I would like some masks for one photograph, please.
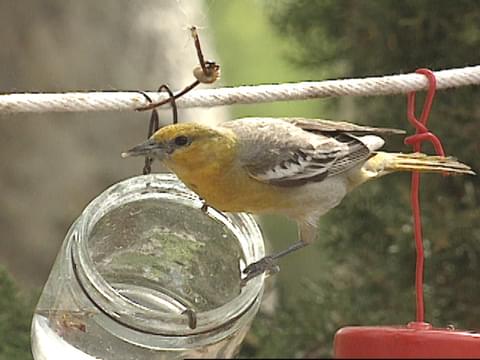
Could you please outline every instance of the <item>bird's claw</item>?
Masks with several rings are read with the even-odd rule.
[[[274,258],[270,256],[267,256],[256,262],[250,264],[243,270],[243,274],[247,274],[245,278],[241,279],[241,287],[245,286],[248,281],[264,273],[268,275],[272,275],[280,271],[280,269],[276,262]]]
[[[205,213],[209,212],[208,211],[209,205],[204,201],[201,207],[201,211]]]

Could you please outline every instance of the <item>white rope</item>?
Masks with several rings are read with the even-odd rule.
[[[274,84],[226,88],[193,90],[177,100],[177,106],[185,108],[194,107],[209,107],[236,104],[245,104],[308,99],[341,96],[365,96],[403,94],[413,91],[427,90],[428,86],[428,79],[423,75],[414,73],[398,75],[365,78],[279,84]],[[35,112],[64,112],[89,111],[133,110],[150,104],[143,95],[134,91],[102,92],[43,93],[17,93],[0,95],[0,113]],[[437,89],[444,89],[469,85],[480,85],[480,65],[468,67],[438,71],[434,73],[437,80]],[[153,101],[157,102],[168,98],[167,93],[145,92],[151,97]]]

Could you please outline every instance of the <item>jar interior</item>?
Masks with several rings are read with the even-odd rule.
[[[235,298],[240,292],[240,262],[243,258],[243,253],[235,236],[226,225],[208,214],[190,206],[164,199],[144,199],[122,204],[104,215],[94,226],[88,239],[88,250],[94,265],[99,273],[118,293],[147,308],[165,312],[177,312],[191,307],[195,312],[203,312],[217,308]]]

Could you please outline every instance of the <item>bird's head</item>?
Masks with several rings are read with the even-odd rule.
[[[192,164],[201,164],[207,162],[212,161],[216,154],[224,152],[233,145],[234,141],[233,137],[229,132],[197,123],[182,123],[172,125],[164,126],[156,132],[146,141],[123,153],[121,157],[138,156],[148,156],[172,164],[189,166]]]

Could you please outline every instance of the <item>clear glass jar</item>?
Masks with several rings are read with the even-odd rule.
[[[241,270],[248,264],[264,257],[264,244],[260,230],[251,216],[244,214],[223,214],[211,208],[204,213],[201,200],[171,174],[152,174],[128,179],[112,186],[90,203],[69,230],[38,303],[32,323],[32,351],[36,360],[51,359],[159,359],[234,357],[259,307],[263,291],[263,276],[250,280],[243,289],[240,285]]]

